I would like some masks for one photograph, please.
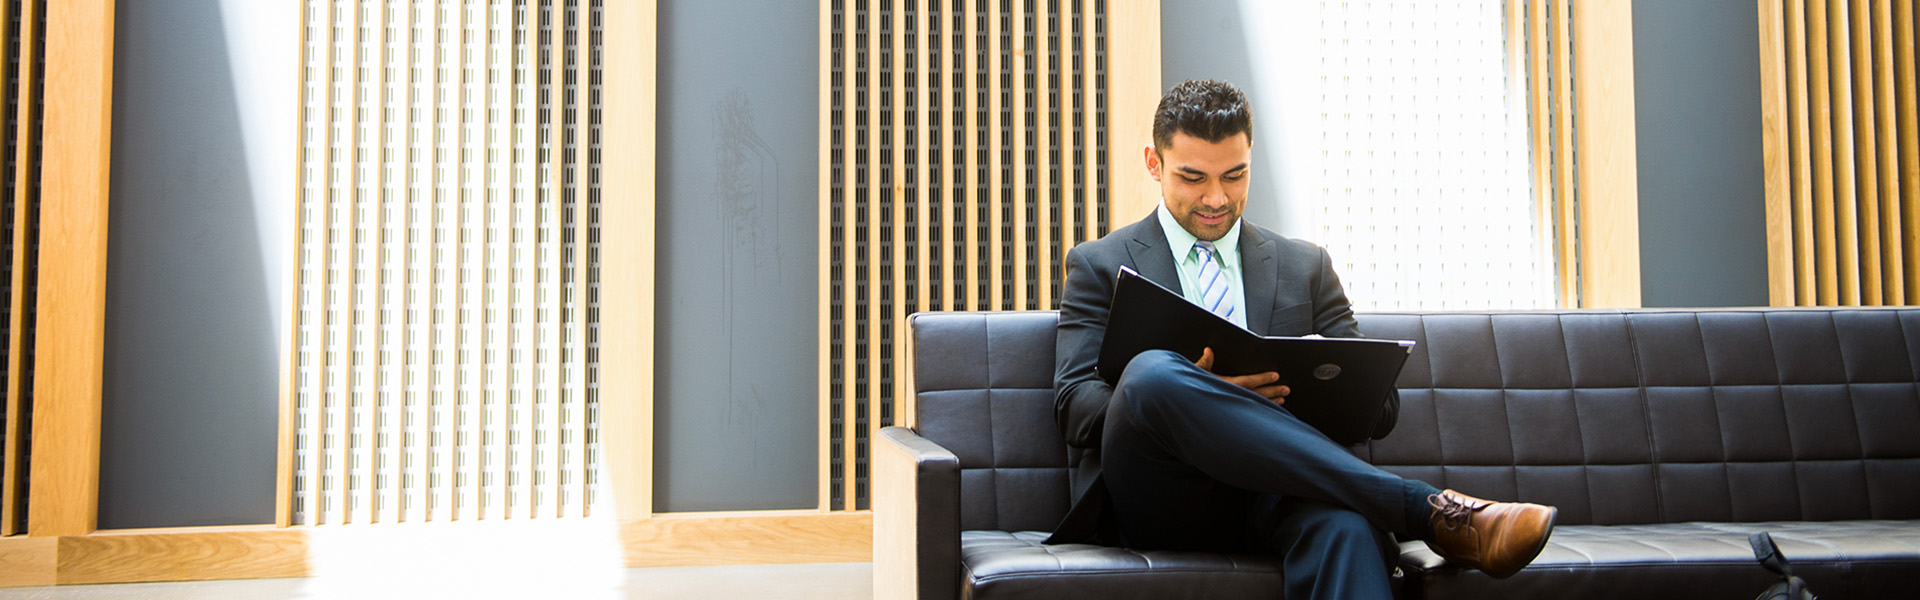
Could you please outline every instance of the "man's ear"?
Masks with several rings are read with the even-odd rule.
[[[1144,158],[1147,169],[1154,180],[1157,182],[1161,180],[1161,162],[1155,148],[1151,143],[1144,147]]]

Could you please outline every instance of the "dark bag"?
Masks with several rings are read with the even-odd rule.
[[[1749,541],[1756,557],[1767,570],[1782,576],[1782,580],[1770,587],[1758,596],[1755,600],[1817,600],[1816,596],[1808,589],[1804,580],[1792,574],[1788,561],[1769,534],[1764,531],[1749,535]]]

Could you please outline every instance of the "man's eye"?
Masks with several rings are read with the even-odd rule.
[[[1244,178],[1247,175],[1244,173],[1238,173],[1224,176],[1223,180],[1230,182],[1236,182]]]
[[[1204,181],[1204,177],[1182,176],[1183,180],[1188,183],[1200,183]]]

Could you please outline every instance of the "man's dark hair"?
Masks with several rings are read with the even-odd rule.
[[[1251,115],[1244,94],[1229,83],[1213,80],[1188,80],[1175,86],[1160,100],[1155,114],[1152,133],[1156,150],[1170,146],[1175,133],[1183,132],[1211,143],[1217,143],[1234,135],[1244,133],[1252,142]]]

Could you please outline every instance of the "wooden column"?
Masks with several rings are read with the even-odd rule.
[[[34,426],[28,534],[36,537],[86,534],[95,529],[98,509],[99,457],[108,212],[108,195],[113,73],[113,0],[64,0],[48,3],[42,193],[42,223]]]
[[[618,520],[644,519],[652,516],[655,304],[656,288],[656,196],[657,33],[658,11],[657,0],[608,0],[603,6],[603,105],[616,108],[603,111],[602,164],[622,166],[602,170],[602,273],[600,339],[600,364],[612,366],[600,371],[600,428],[605,451],[600,471],[607,479],[612,497],[597,504],[615,509]]]
[[[1591,0],[1574,3],[1572,11],[1574,74],[1579,185],[1580,294],[1582,307],[1639,307],[1641,295],[1631,2],[1624,0]]]

